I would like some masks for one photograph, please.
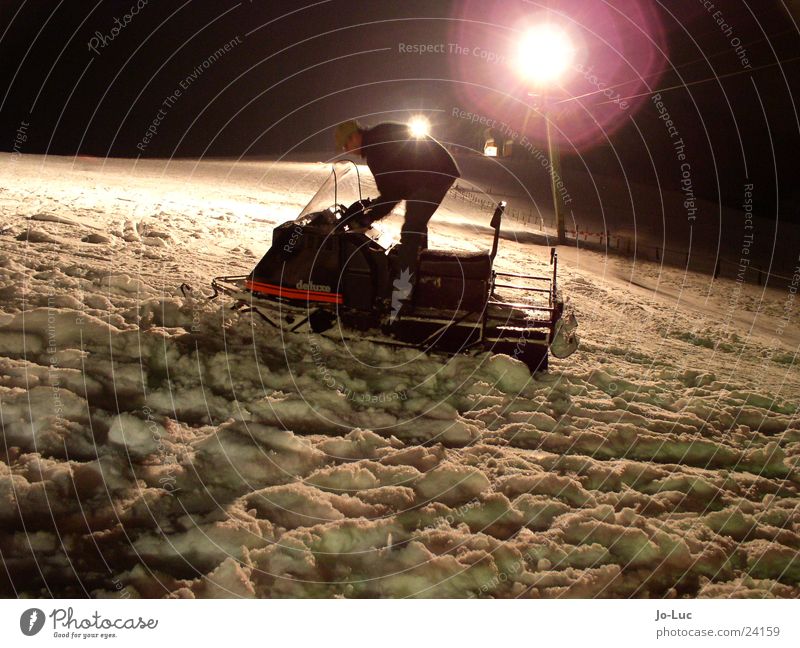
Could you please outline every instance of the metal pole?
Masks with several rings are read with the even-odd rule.
[[[547,98],[545,95],[544,100],[543,112],[546,124],[546,131],[550,168],[551,184],[557,231],[558,244],[565,244],[565,226],[564,215],[561,205],[557,188],[557,181],[562,180],[560,153],[558,143],[552,132],[553,124],[547,108]]]

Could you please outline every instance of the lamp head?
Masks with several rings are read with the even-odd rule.
[[[564,30],[557,26],[549,23],[543,23],[529,29],[523,36],[518,46],[517,59],[517,66],[521,75],[527,80],[539,85],[545,85],[556,81],[563,76],[572,64],[575,57],[575,49],[571,38]]]

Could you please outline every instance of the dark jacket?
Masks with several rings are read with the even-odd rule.
[[[421,189],[440,189],[445,192],[460,175],[456,162],[447,150],[438,142],[430,136],[415,138],[411,136],[407,124],[386,122],[364,131],[361,150],[375,179],[380,195],[371,211],[374,219],[381,218],[390,212],[399,201],[410,197]]]

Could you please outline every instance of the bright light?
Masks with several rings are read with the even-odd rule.
[[[484,155],[488,157],[497,157],[498,149],[496,145],[487,143],[484,148]]]
[[[555,81],[565,73],[572,63],[575,55],[575,50],[569,35],[557,26],[545,23],[532,28],[526,32],[519,44],[517,65],[521,74],[527,79],[537,84],[545,84]]]
[[[430,122],[423,116],[413,116],[409,122],[408,125],[411,135],[415,138],[422,138],[428,135],[430,130]]]

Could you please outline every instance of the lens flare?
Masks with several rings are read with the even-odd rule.
[[[422,138],[428,135],[430,131],[430,124],[427,118],[423,116],[413,116],[408,123],[409,131],[414,138]]]
[[[517,67],[521,75],[528,80],[539,85],[543,85],[560,79],[571,66],[575,58],[575,50],[572,40],[564,30],[557,26],[545,23],[531,28],[523,35],[519,45],[517,57]]]
[[[615,0],[611,2],[588,2],[584,0],[560,0],[556,3],[513,3],[506,0],[462,0],[453,4],[455,13],[448,38],[449,42],[461,44],[470,54],[446,57],[459,110],[451,114],[452,128],[466,133],[471,128],[494,124],[505,140],[514,140],[519,146],[523,136],[539,148],[547,146],[546,120],[542,116],[543,109],[556,125],[551,134],[567,154],[607,145],[613,133],[631,124],[631,120],[649,101],[649,94],[660,85],[662,76],[670,65],[670,46],[663,19],[663,4],[645,0]],[[468,141],[482,150],[484,143],[479,134]],[[492,58],[478,56],[474,53],[492,52],[498,55]],[[500,156],[505,147],[498,145]]]

